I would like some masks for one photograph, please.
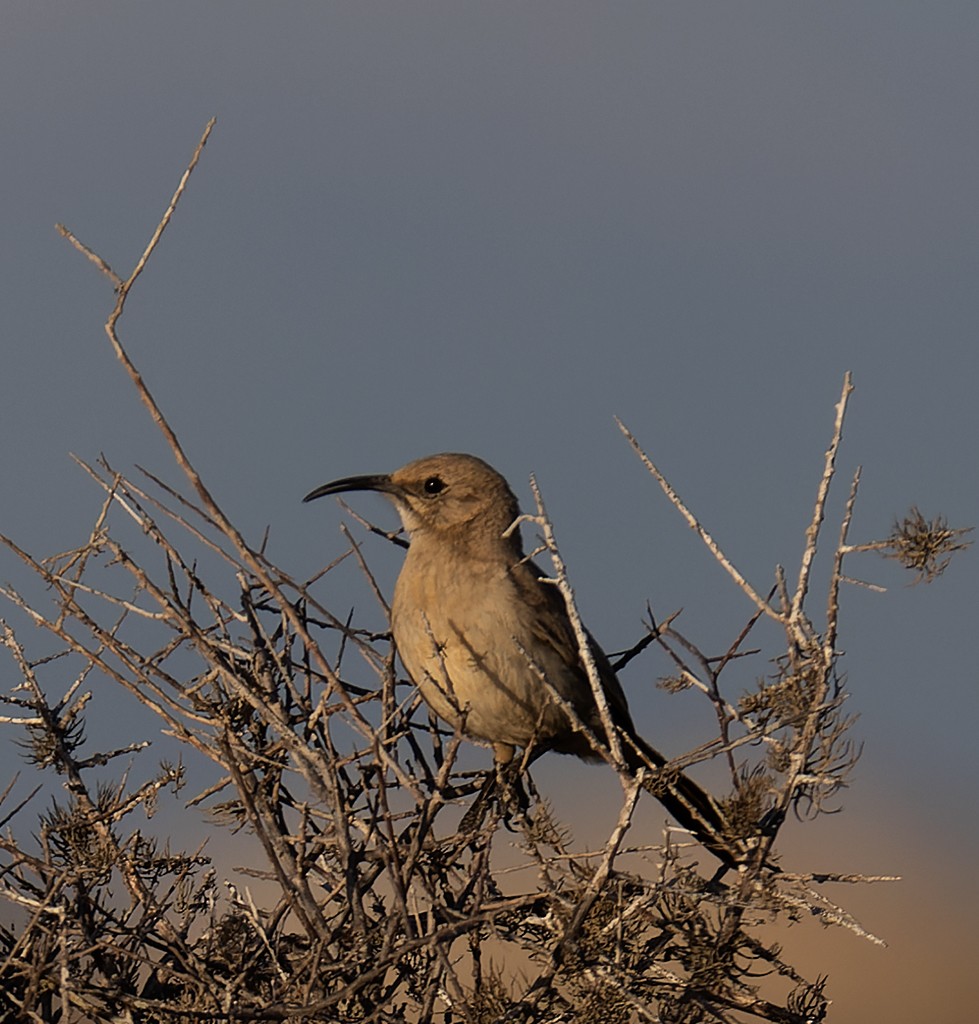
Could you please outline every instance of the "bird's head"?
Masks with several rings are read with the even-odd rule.
[[[385,494],[393,501],[407,530],[412,536],[427,535],[469,539],[500,538],[519,514],[518,503],[505,478],[486,462],[472,455],[456,453],[441,453],[416,460],[388,475],[353,476],[336,480],[315,489],[303,499],[307,502],[326,495],[362,490],[372,490]]]

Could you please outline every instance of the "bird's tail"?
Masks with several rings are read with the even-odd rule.
[[[665,767],[669,762],[663,755],[637,736],[622,735],[623,756],[630,771],[637,772],[640,768],[653,769],[651,775],[644,783],[644,787],[657,798],[681,826],[691,832],[703,846],[729,867],[736,867],[744,859],[746,851],[731,833],[731,827],[717,801],[693,779],[679,770]]]

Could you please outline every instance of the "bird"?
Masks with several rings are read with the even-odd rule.
[[[313,489],[303,501],[354,491],[380,492],[394,503],[410,541],[395,587],[391,607],[391,630],[400,659],[424,701],[441,719],[469,738],[492,747],[497,770],[507,767],[522,749],[527,764],[546,750],[576,756],[586,761],[609,760],[610,742],[563,594],[525,554],[519,529],[513,527],[520,514],[518,501],[505,478],[486,461],[465,453],[439,453],[415,460],[392,473],[343,477]],[[669,760],[640,736],[631,717],[626,696],[607,655],[590,633],[586,638],[627,772],[651,771],[652,783],[647,786],[678,822],[727,866],[737,866],[741,853],[718,802],[687,774],[670,769],[659,773]]]

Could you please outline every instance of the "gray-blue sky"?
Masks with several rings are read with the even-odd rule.
[[[622,416],[739,565],[764,590],[775,564],[796,560],[844,370],[856,375],[842,467],[865,466],[855,533],[876,538],[910,502],[964,524],[979,521],[977,365],[979,9],[974,3],[915,4],[637,3],[69,3],[8,0],[0,14],[0,262],[4,285],[0,528],[40,554],[78,542],[100,500],[66,453],[171,471],[164,452],[107,350],[101,326],[112,300],[104,281],[52,231],[61,220],[123,272],[139,255],[208,117],[220,121],[176,221],[129,306],[122,331],[148,381],[227,510],[255,537],[270,522],[273,555],[300,574],[341,548],[331,509],[298,505],[304,491],[332,476],[389,469],[417,455],[444,449],[476,451],[504,470],[527,502],[526,476],[537,473],[590,625],[610,649],[633,642],[647,597],[663,613],[683,605],[692,632],[723,643],[746,608],[656,490],[613,427]],[[889,822],[962,854],[974,843],[976,674],[971,648],[978,604],[974,555],[967,555],[936,588],[907,590],[895,567],[867,562],[865,575],[892,586],[888,594],[848,593],[845,643],[866,752],[847,803],[855,820]],[[649,691],[642,671],[628,682],[639,717],[660,746],[664,721],[681,730],[688,706]],[[887,837],[841,868],[891,870]]]

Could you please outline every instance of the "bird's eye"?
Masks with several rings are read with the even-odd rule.
[[[433,476],[428,478],[424,481],[423,488],[426,495],[433,496],[438,494],[444,490],[445,484],[443,480],[437,476]]]

